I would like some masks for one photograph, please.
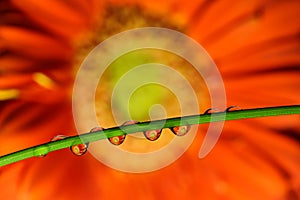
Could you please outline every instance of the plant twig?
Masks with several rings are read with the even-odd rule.
[[[45,155],[50,152],[70,147],[75,145],[93,142],[96,141],[116,136],[150,130],[155,130],[165,128],[170,128],[183,125],[187,125],[200,124],[221,121],[235,120],[242,119],[263,117],[285,115],[300,114],[300,105],[293,105],[291,106],[286,106],[270,107],[250,109],[236,110],[233,111],[227,110],[223,112],[211,113],[207,113],[196,115],[179,117],[160,120],[143,122],[136,124],[110,128],[100,131],[82,134],[81,135],[71,136],[61,140],[53,141],[42,144],[25,149],[5,155],[0,157],[0,166],[3,166],[26,159],[32,157]]]

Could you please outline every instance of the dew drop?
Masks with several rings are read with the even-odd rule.
[[[220,110],[216,108],[210,108],[206,110],[203,114],[210,114],[220,112]]]
[[[80,144],[71,146],[70,149],[73,154],[79,156],[83,155],[87,152],[88,146],[90,144],[86,143],[84,144]],[[103,130],[103,128],[101,127],[95,127],[91,129],[90,132],[94,132]]]
[[[64,139],[68,137],[69,136],[61,135],[58,135],[54,136],[51,140],[51,141],[55,141]]]
[[[111,142],[109,143],[112,143],[114,145],[121,145],[124,141],[126,137],[126,134],[123,135],[117,136],[115,136],[107,139]],[[122,126],[127,125],[135,124],[139,122],[132,120],[129,121],[127,121],[122,124]]]
[[[151,141],[155,141],[156,140],[160,137],[161,133],[161,132],[160,128],[159,130],[148,130],[144,132],[145,137],[149,140]]]
[[[120,136],[116,136],[109,138],[109,141],[114,145],[119,145],[123,143],[125,139],[126,135],[122,135]]]
[[[242,110],[241,107],[237,106],[229,106],[226,110],[226,112],[234,111],[238,110]]]
[[[84,155],[87,151],[89,143],[85,143],[83,144],[79,144],[71,146],[70,149],[73,154],[79,156]],[[94,132],[99,131],[104,129],[100,127],[95,127],[91,129],[90,132]]]
[[[40,157],[44,157],[48,154],[49,150],[49,147],[47,146],[40,146],[36,147],[33,151],[34,156]]]
[[[104,129],[101,127],[95,127],[91,129],[90,132],[94,132],[101,131]]]
[[[87,152],[88,146],[88,144],[77,144],[79,145],[74,145],[70,147],[71,152],[75,155],[79,156],[83,155]]]
[[[139,122],[134,120],[130,120],[125,122],[122,124],[122,126],[127,125],[137,124]]]
[[[80,155],[84,155],[86,153],[88,146],[88,144],[80,144],[72,146],[71,145],[70,149],[73,154],[80,156]],[[69,136],[61,135],[58,135],[54,136],[51,140],[51,141],[55,141],[64,139],[68,137]]]
[[[191,125],[184,125],[182,126],[178,126],[171,128],[171,130],[175,135],[179,136],[183,136],[187,134],[191,127]]]

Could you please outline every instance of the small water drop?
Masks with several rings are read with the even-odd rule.
[[[71,152],[75,155],[80,156],[85,154],[86,153],[88,148],[88,144],[76,144],[78,145],[74,145],[70,147]]]
[[[126,137],[126,134],[123,135],[117,136],[115,136],[107,139],[111,142],[109,143],[112,143],[114,145],[121,145],[124,141]],[[132,120],[129,121],[127,121],[122,124],[122,126],[127,125],[135,124],[139,122]]]
[[[234,111],[238,110],[242,110],[241,107],[237,106],[229,106],[226,110],[226,112]]]
[[[171,130],[175,135],[179,136],[183,136],[187,134],[191,127],[191,125],[184,125],[182,126],[178,126],[171,128]]]
[[[120,145],[124,142],[126,135],[122,135],[120,136],[116,136],[109,138],[109,141],[114,145]]]
[[[160,137],[161,133],[161,132],[160,128],[159,130],[148,130],[144,132],[145,137],[149,140],[151,141],[155,141],[156,140]]]
[[[121,125],[123,126],[128,125],[136,124],[139,122],[134,120],[130,120],[125,122]]]
[[[104,129],[101,127],[95,127],[91,129],[90,132],[94,132],[101,131]]]
[[[220,110],[216,108],[210,108],[206,110],[203,114],[210,114],[220,112]]]
[[[69,136],[61,135],[58,135],[54,136],[51,140],[51,141],[55,141],[64,139],[68,137]]]
[[[85,143],[83,144],[79,144],[71,146],[70,149],[73,154],[79,156],[84,155],[87,151],[89,143]],[[94,132],[100,130],[104,130],[100,127],[95,127],[93,128],[92,128],[90,132]]]
[[[33,151],[34,156],[40,157],[44,157],[48,154],[49,150],[49,147],[47,146],[40,146],[36,147]]]

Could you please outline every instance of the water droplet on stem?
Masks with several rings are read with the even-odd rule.
[[[203,114],[211,114],[215,113],[220,112],[220,110],[216,108],[210,108],[206,110]]]
[[[58,135],[54,136],[51,140],[51,141],[55,141],[64,139],[68,137],[69,136],[61,135]]]
[[[226,112],[234,111],[238,110],[242,110],[241,107],[237,106],[229,106],[226,110]]]
[[[78,145],[74,145],[70,147],[71,152],[75,155],[80,156],[85,154],[86,153],[88,148],[88,144],[76,144]]]
[[[184,125],[182,126],[178,126],[171,128],[171,130],[175,135],[179,136],[183,136],[187,134],[191,127],[191,125]]]
[[[89,143],[85,143],[83,144],[79,144],[71,146],[70,149],[73,154],[79,156],[83,155],[87,152]],[[94,132],[103,130],[103,128],[101,127],[95,127],[91,129],[90,132]]]
[[[34,156],[40,157],[44,157],[48,154],[49,150],[49,147],[47,146],[40,146],[36,147],[33,151]]]
[[[161,133],[161,130],[148,130],[144,132],[145,137],[149,140],[151,141],[155,141],[156,140],[160,137]]]
[[[95,132],[105,130],[101,127],[95,127],[91,129],[90,132]]]
[[[124,141],[126,137],[126,134],[123,135],[117,136],[116,136],[108,138],[108,139],[110,142],[111,143],[114,145],[121,145]],[[135,124],[139,122],[132,120],[129,121],[127,121],[122,124],[122,126],[127,125]]]
[[[122,135],[120,136],[116,136],[109,138],[108,138],[111,144],[112,143],[114,145],[120,145],[124,142],[126,135]]]

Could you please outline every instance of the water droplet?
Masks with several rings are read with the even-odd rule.
[[[40,157],[44,157],[48,154],[49,150],[49,148],[50,147],[46,146],[42,145],[44,146],[39,146],[34,149],[33,152],[34,156]]]
[[[76,144],[78,145],[74,145],[70,147],[71,152],[75,155],[80,156],[85,154],[86,153],[88,148],[88,144]]]
[[[119,145],[123,143],[125,139],[126,135],[122,135],[120,136],[116,136],[109,138],[109,141],[114,145]]]
[[[71,146],[70,149],[73,154],[79,156],[84,155],[87,151],[89,143],[85,143],[83,144],[79,144]],[[95,127],[93,128],[92,128],[90,132],[94,132],[100,130],[104,130],[100,127]]]
[[[121,145],[124,141],[126,137],[126,134],[123,135],[117,136],[115,136],[107,139],[114,145]],[[132,120],[129,121],[127,121],[122,124],[122,126],[127,125],[135,124],[139,122]]]
[[[64,139],[68,137],[69,136],[61,135],[58,135],[54,136],[51,140],[51,141],[55,141]]]
[[[175,135],[179,136],[183,136],[187,134],[191,127],[191,125],[184,125],[182,126],[178,126],[171,128],[171,130]]]
[[[134,120],[130,120],[125,122],[122,124],[122,126],[127,125],[137,124],[139,122]]]
[[[160,137],[161,133],[161,130],[148,130],[144,132],[145,137],[149,140],[151,141],[155,141],[156,140]]]
[[[220,110],[216,108],[210,108],[206,110],[203,114],[210,114],[220,112]]]
[[[238,110],[242,110],[241,107],[237,106],[229,106],[226,110],[226,112],[234,111]]]
[[[101,131],[104,129],[101,127],[95,127],[91,129],[90,132],[94,132]]]

